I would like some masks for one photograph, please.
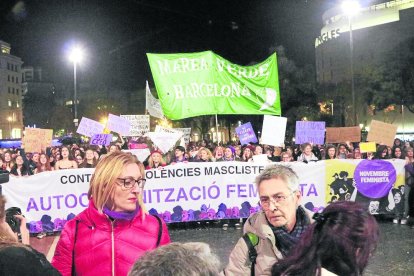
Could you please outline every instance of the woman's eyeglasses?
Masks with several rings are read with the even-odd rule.
[[[136,180],[133,178],[116,178],[122,182],[120,183],[125,189],[129,189],[129,190],[136,186],[134,185],[137,184],[139,189],[143,189],[145,185],[146,179],[140,178]]]

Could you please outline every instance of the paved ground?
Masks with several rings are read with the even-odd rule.
[[[377,275],[396,276],[405,275],[410,276],[414,276],[414,229],[404,225],[395,225],[388,221],[380,221],[381,235],[381,239],[379,245],[366,270],[364,275],[371,276]],[[222,230],[219,224],[210,223],[210,225],[203,225],[197,228],[191,227],[184,229],[179,229],[174,225],[170,227],[170,233],[172,241],[183,242],[198,241],[208,243],[212,249],[219,257],[224,267],[227,263],[229,254],[240,236],[243,234],[241,229],[230,228],[226,231]],[[59,237],[57,236],[49,236],[39,240],[35,238],[31,238],[31,242],[32,246],[45,254],[50,260],[53,255],[54,247]]]
[[[381,235],[381,239],[378,247],[371,260],[369,265],[364,274],[368,276],[380,275],[395,276],[405,275],[410,276],[414,276],[414,230],[408,226],[404,225],[395,225],[388,221],[380,221]],[[224,267],[227,263],[229,254],[240,236],[242,235],[242,230],[238,230],[234,228],[229,228],[226,232],[217,226],[213,225],[208,228],[184,230],[170,230],[170,234],[173,241],[181,242],[194,241],[199,241],[208,243],[213,250],[219,257]]]

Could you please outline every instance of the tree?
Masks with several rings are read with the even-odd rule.
[[[305,120],[321,120],[323,114],[321,114],[319,104],[319,97],[317,92],[317,88],[315,76],[315,68],[311,65],[306,65],[300,69],[294,62],[287,57],[286,50],[282,45],[274,48],[278,55],[279,83],[280,88],[282,111],[282,115],[288,118],[286,137],[290,138],[294,136],[294,132],[296,121]]]
[[[24,97],[22,103],[23,103],[23,107],[24,125],[28,125],[32,126],[35,125],[39,128],[46,128],[50,127],[50,121],[53,116],[53,113],[48,112],[54,108],[55,102],[53,94],[49,94],[41,95],[33,93],[27,93]]]
[[[383,110],[394,104],[400,105],[404,104],[410,112],[414,112],[414,38],[410,38],[400,43],[396,48],[385,54],[383,60],[379,63],[359,73],[359,86],[363,89],[368,104],[374,106],[378,110]]]
[[[63,133],[68,132],[74,128],[73,117],[73,115],[70,109],[64,106],[58,106],[56,105],[47,112],[51,114],[52,114],[50,120],[49,127],[55,131],[55,133],[57,133],[62,134],[62,129],[64,130]]]

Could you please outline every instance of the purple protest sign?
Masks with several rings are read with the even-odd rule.
[[[112,131],[125,136],[130,134],[129,133],[131,128],[131,122],[128,120],[124,118],[111,114],[108,115],[108,120],[106,126],[106,128]]]
[[[362,160],[358,165],[355,170],[354,175],[354,179],[356,183],[357,190],[363,195],[370,198],[380,198],[386,196],[389,192],[396,180],[396,171],[394,167],[390,162],[382,160]]]
[[[89,119],[83,116],[76,132],[82,135],[89,136],[87,137],[91,137],[95,134],[97,134],[102,133],[105,127],[105,126],[96,121]]]
[[[112,139],[112,134],[96,134],[91,138],[90,143],[90,145],[103,145],[108,146],[110,143]]]
[[[311,143],[315,144],[322,145],[324,144],[325,132],[325,122],[319,121],[296,121],[295,144]]]
[[[247,144],[250,142],[255,143],[259,142],[258,141],[251,124],[250,122],[247,123],[240,126],[235,129],[238,136],[242,145]]]

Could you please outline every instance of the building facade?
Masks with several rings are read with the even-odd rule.
[[[51,119],[54,115],[54,110],[56,91],[54,83],[45,80],[42,68],[41,67],[25,66],[22,69],[22,77],[23,115],[24,121],[23,119],[24,126],[27,126],[41,128],[50,128]]]
[[[22,104],[22,78],[21,67],[23,63],[20,58],[11,54],[11,45],[8,43],[0,40],[0,116],[0,139],[13,138],[21,138],[23,125]]]
[[[342,12],[341,7],[328,10],[322,15],[323,25],[320,34],[315,40],[315,52],[317,79],[318,83],[328,85],[332,87],[349,83],[349,90],[342,94],[342,97],[351,98],[351,87],[350,30],[352,30],[353,42],[353,72],[355,77],[370,68],[374,68],[379,65],[384,65],[385,59],[391,52],[396,50],[400,44],[414,37],[414,0],[397,0],[393,1],[376,1],[377,3],[364,8],[350,19]],[[350,125],[363,124],[369,127],[371,119],[380,120],[385,115],[370,114],[367,110],[363,97],[356,86],[355,90],[356,98],[355,104],[357,112],[357,122],[351,122]],[[414,132],[414,115],[410,112],[399,112],[398,116],[391,121],[399,126],[398,132]],[[396,98],[396,104],[402,102]]]

